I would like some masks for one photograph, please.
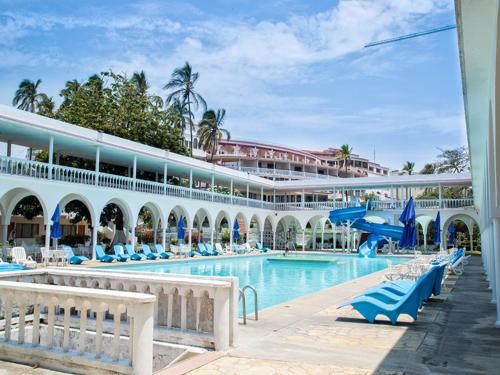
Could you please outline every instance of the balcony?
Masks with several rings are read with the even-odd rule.
[[[279,169],[266,168],[250,167],[246,167],[226,166],[228,167],[237,170],[257,175],[265,176],[288,177],[316,178],[337,178],[337,176],[324,175],[315,173],[298,171]]]

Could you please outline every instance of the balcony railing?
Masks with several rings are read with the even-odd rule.
[[[230,168],[242,171],[243,172],[259,175],[275,176],[286,177],[299,177],[322,178],[335,178],[338,176],[333,176],[316,173],[307,172],[303,171],[299,171],[280,169],[267,168],[249,167],[227,166]]]
[[[302,210],[325,210],[352,207],[359,203],[355,202],[334,202],[330,201],[320,202],[274,203],[261,200],[213,192],[209,190],[192,189],[180,186],[138,179],[122,176],[56,165],[2,156],[0,160],[0,173],[32,178],[67,182],[116,189],[129,190],[152,194],[163,195],[181,198],[252,207],[279,211]],[[473,206],[473,198],[462,198],[458,199],[437,199],[415,200],[415,205],[417,209],[460,208]],[[372,202],[372,209],[402,209],[406,204],[407,200],[381,200]],[[303,174],[305,172],[285,171],[291,173]],[[260,168],[243,168],[241,170],[251,169],[256,171]],[[273,171],[277,170],[261,168],[260,170]]]
[[[328,210],[355,207],[359,205],[359,202],[353,201],[325,201],[321,202],[304,202],[303,204],[300,202],[276,203],[275,206],[275,210],[280,211],[307,210]],[[472,207],[474,204],[473,198],[458,198],[456,199],[418,199],[414,200],[416,209],[437,209],[444,208],[450,209],[457,208]],[[403,210],[408,201],[406,200],[376,200],[370,202],[370,210]]]

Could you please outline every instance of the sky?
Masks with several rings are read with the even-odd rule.
[[[60,102],[59,92],[67,80],[84,80],[93,74],[109,70],[129,74],[144,69],[154,93],[164,97],[168,94],[162,89],[174,69],[188,61],[200,75],[197,88],[212,109],[225,108],[227,112],[225,124],[234,139],[249,139],[302,149],[324,149],[348,143],[356,153],[394,169],[400,169],[405,161],[416,161],[416,169],[435,159],[440,150],[466,144],[465,124],[456,31],[452,30],[377,47],[363,48],[370,42],[455,23],[453,0],[355,0],[337,1],[315,0],[87,0],[83,1],[29,0],[0,0],[0,103],[9,105],[21,79],[42,79],[41,90]]]

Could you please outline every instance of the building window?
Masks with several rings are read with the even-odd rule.
[[[39,226],[38,224],[16,223],[15,229],[16,233],[16,238],[33,238],[39,235]]]
[[[61,225],[61,233],[63,237],[70,235],[75,235],[76,233],[76,226],[74,225]]]

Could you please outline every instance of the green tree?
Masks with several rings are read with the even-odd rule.
[[[38,92],[38,89],[42,81],[39,79],[35,82],[31,81],[25,78],[19,85],[18,89],[16,91],[12,102],[13,106],[15,106],[19,109],[34,113],[37,111],[40,100],[42,100],[42,93]]]
[[[351,159],[352,147],[351,147],[347,144],[343,144],[340,148],[337,153],[339,158],[341,158],[343,160],[346,176],[347,178],[348,168],[347,161]]]
[[[183,135],[186,129],[186,124],[189,120],[188,110],[186,104],[182,102],[179,98],[175,98],[172,103],[167,110],[167,117],[169,122],[171,126],[180,130]]]
[[[404,164],[402,170],[408,172],[408,175],[412,175],[414,170],[415,164],[414,162],[408,161]]]
[[[209,110],[204,113],[203,117],[198,126],[198,135],[199,141],[202,147],[206,152],[210,152],[210,161],[213,160],[219,142],[224,136],[228,141],[230,138],[230,132],[226,129],[222,127],[225,117],[226,112],[225,109],[218,109],[216,113],[214,110]]]
[[[69,104],[74,96],[78,91],[80,89],[81,85],[76,79],[74,79],[70,81],[66,81],[65,88],[61,90],[59,95],[63,98],[63,103],[62,101],[61,107],[63,107]]]
[[[187,106],[190,131],[190,154],[192,157],[193,139],[194,117],[192,109],[197,110],[201,104],[204,110],[206,110],[206,103],[202,96],[195,90],[195,85],[199,77],[199,72],[193,72],[192,68],[187,61],[184,66],[179,68],[176,68],[172,74],[169,82],[164,87],[165,90],[174,90],[166,97],[166,103],[169,104],[173,99],[178,98]]]
[[[44,116],[53,118],[55,115],[54,111],[56,106],[54,101],[52,97],[49,97],[45,94],[41,94],[40,101],[39,99],[38,105],[38,109],[37,113]]]
[[[436,163],[426,163],[423,168],[420,172],[420,174],[435,174],[436,172]]]
[[[438,149],[442,152],[438,156],[437,169],[438,173],[461,173],[470,170],[470,166],[468,149],[464,146],[453,149],[448,150]]]

